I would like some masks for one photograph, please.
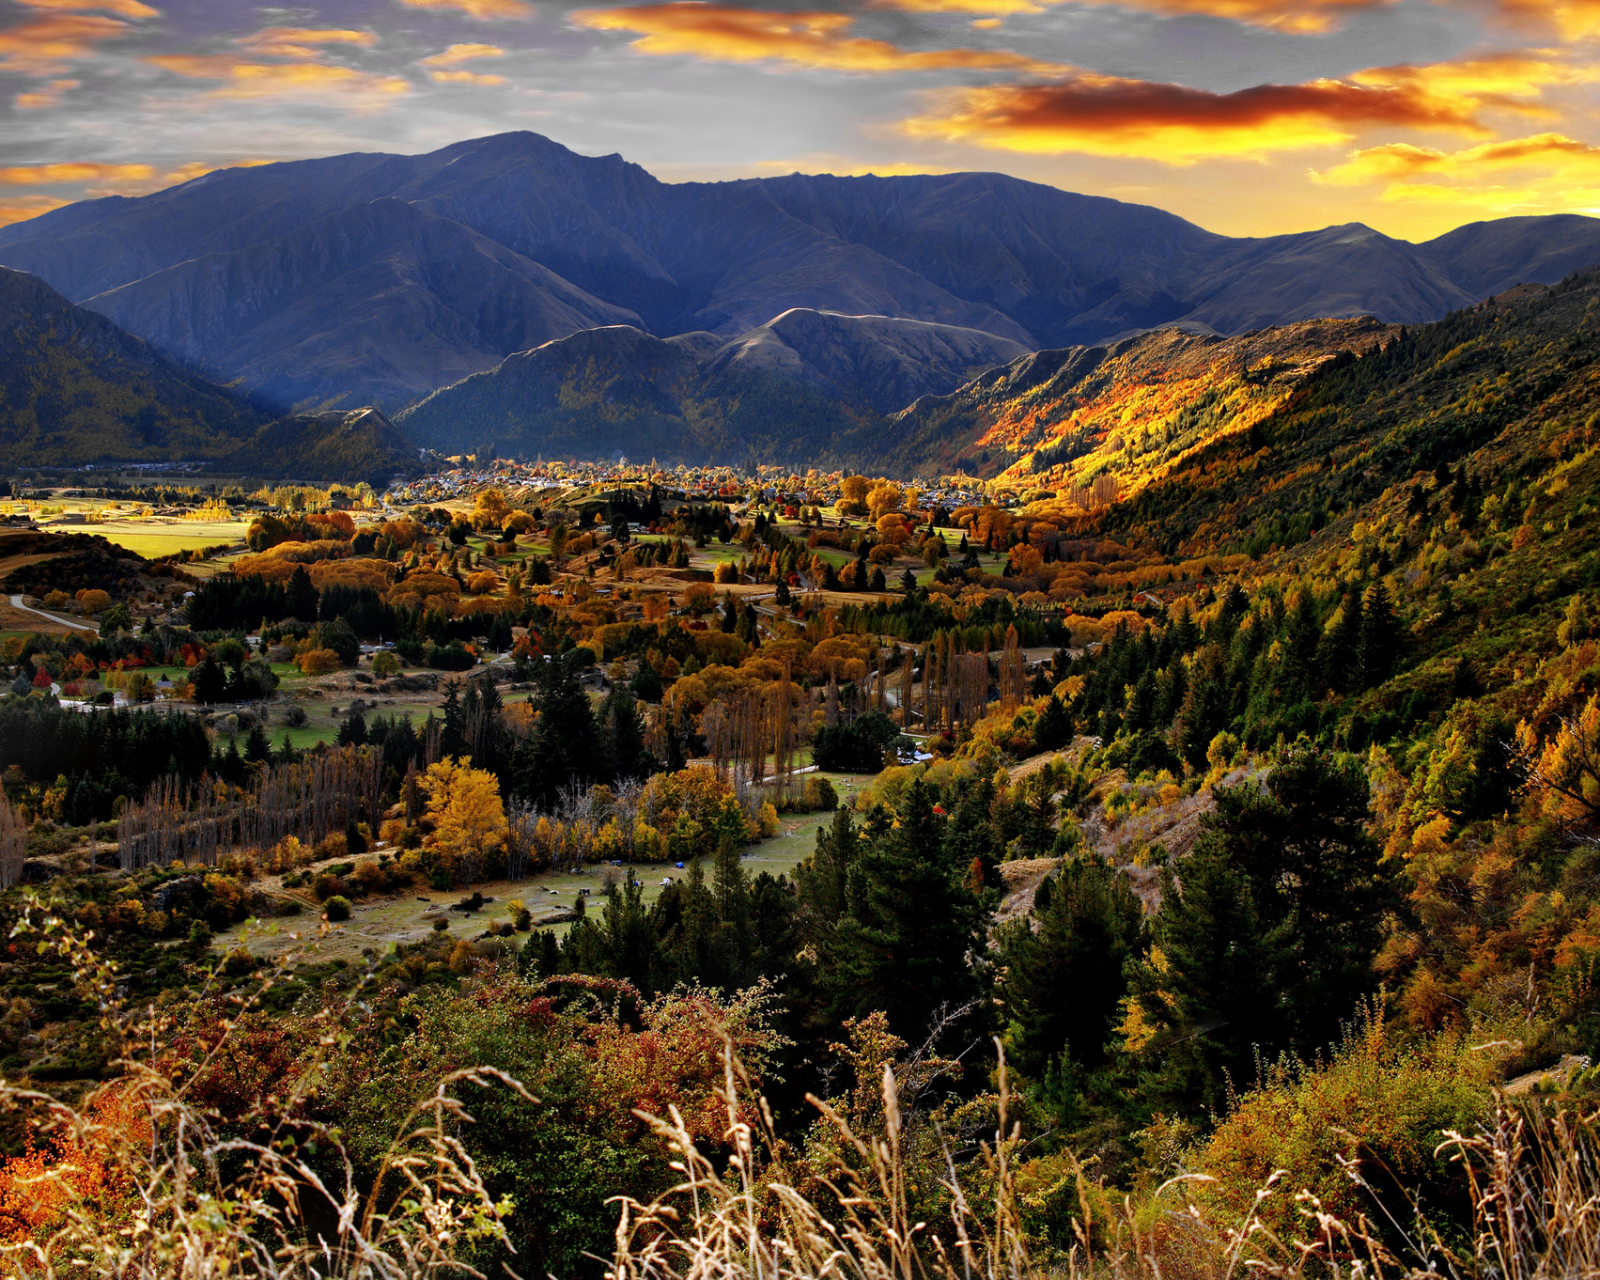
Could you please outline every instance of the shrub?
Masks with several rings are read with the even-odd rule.
[[[313,887],[313,895],[325,904],[329,901],[346,893],[346,887],[340,877],[324,872],[316,877]]]
[[[388,877],[383,869],[376,862],[368,861],[357,867],[353,879],[362,893],[368,895],[380,892],[388,887]]]
[[[340,895],[335,895],[326,899],[323,904],[325,918],[331,922],[335,922],[349,920],[351,913],[351,905],[348,899]]]
[[[330,649],[311,649],[300,655],[297,661],[302,673],[308,676],[319,676],[339,670],[340,664],[338,653]]]
[[[400,671],[401,665],[395,654],[385,649],[374,654],[372,661],[372,669],[374,674],[383,677],[392,676]]]
[[[1313,1068],[1285,1062],[1269,1068],[1264,1083],[1242,1097],[1202,1151],[1198,1166],[1217,1181],[1204,1187],[1204,1198],[1242,1216],[1255,1202],[1257,1189],[1281,1168],[1283,1194],[1262,1203],[1260,1216],[1287,1236],[1302,1220],[1293,1196],[1304,1189],[1314,1193],[1323,1208],[1349,1221],[1372,1211],[1371,1194],[1377,1192],[1395,1221],[1409,1221],[1408,1193],[1425,1212],[1466,1212],[1459,1167],[1440,1146],[1447,1131],[1473,1132],[1486,1117],[1490,1102],[1487,1085],[1494,1064],[1451,1036],[1403,1049],[1392,1043],[1380,1020],[1370,1019],[1354,1028],[1328,1064]],[[1341,1158],[1357,1160],[1373,1192],[1358,1186],[1340,1164]]]
[[[806,779],[803,792],[803,802],[807,810],[814,811],[820,810],[831,811],[838,807],[837,792],[829,780],[819,775],[811,775]]]
[[[229,952],[223,963],[222,969],[225,976],[236,977],[246,976],[256,969],[256,959],[241,946]]]
[[[432,927],[435,932],[443,932],[449,930],[450,924],[448,919],[441,917],[434,920]]]

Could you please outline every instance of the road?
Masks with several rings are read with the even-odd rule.
[[[23,597],[19,594],[9,596],[11,605],[18,610],[36,615],[48,621],[79,630],[95,633],[96,628],[61,617],[27,606],[22,603]]]

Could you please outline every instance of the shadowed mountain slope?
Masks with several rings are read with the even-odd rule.
[[[149,339],[173,357],[237,386],[265,405],[331,407],[372,401],[391,408],[405,405],[442,384],[493,366],[508,352],[531,347],[582,328],[638,320],[632,312],[595,299],[547,269],[460,225],[391,197],[339,211],[288,233],[229,252],[208,253],[91,298],[84,304]]]
[[[719,458],[742,461],[748,454],[799,461],[832,453],[835,438],[920,395],[952,390],[976,374],[1026,353],[1018,343],[981,331],[914,321],[793,309],[728,343],[703,330],[662,340],[629,325],[585,331],[508,358],[497,368],[438,391],[400,415],[399,423],[420,443],[447,452],[491,445],[501,453],[602,456],[620,453],[671,459]]]
[[[265,422],[264,416],[225,390],[173,364],[154,349],[94,312],[73,305],[42,281],[25,273],[0,268],[0,457],[9,465],[78,465],[103,459],[164,460],[216,458],[230,451]]]
[[[426,469],[418,451],[380,410],[367,407],[348,411],[328,411],[290,416],[263,427],[252,439],[218,465],[235,475],[292,478],[308,481],[366,481],[379,490],[397,475],[414,476]]]

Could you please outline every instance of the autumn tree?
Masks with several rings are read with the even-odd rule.
[[[447,876],[474,879],[482,873],[485,860],[503,846],[509,830],[497,781],[492,773],[471,767],[471,757],[447,757],[429,766],[422,780],[426,801],[426,816],[432,828],[426,843]]]

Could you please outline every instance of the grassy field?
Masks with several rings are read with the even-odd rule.
[[[71,527],[64,530],[104,536],[111,542],[147,558],[154,558],[197,548],[242,542],[249,526],[244,522],[178,522],[165,524],[143,521],[105,521],[98,524]]]
[[[512,917],[511,900],[520,899],[532,912],[537,926],[565,934],[567,923],[537,923],[569,908],[582,896],[590,909],[600,909],[608,880],[623,874],[620,869],[594,864],[577,873],[545,873],[520,881],[498,881],[473,887],[490,900],[475,914],[447,910],[472,890],[437,891],[415,886],[399,896],[354,902],[350,921],[324,927],[310,898],[303,898],[303,915],[240,925],[218,934],[213,945],[222,953],[242,946],[258,958],[292,954],[307,963],[338,959],[355,960],[366,952],[381,953],[394,943],[418,942],[432,934],[436,918],[448,919],[450,936],[477,938],[490,923],[498,924]],[[780,816],[780,834],[751,846],[743,857],[746,876],[789,874],[814,851],[817,830],[833,820],[832,812]],[[643,862],[632,868],[648,904],[660,896],[663,880],[687,874],[669,863]],[[827,775],[839,790],[841,805],[848,805],[859,787],[871,781],[870,776]],[[281,877],[273,876],[263,882],[267,890],[281,890]]]

